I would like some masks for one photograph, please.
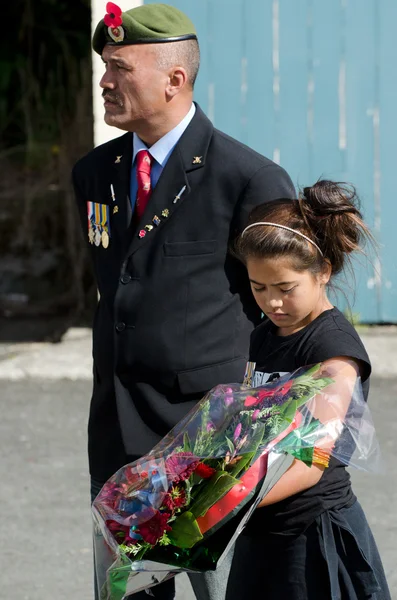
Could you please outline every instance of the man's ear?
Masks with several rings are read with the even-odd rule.
[[[174,67],[169,73],[168,78],[168,82],[166,88],[166,94],[169,99],[177,95],[183,89],[187,82],[187,75],[186,70],[182,67]]]

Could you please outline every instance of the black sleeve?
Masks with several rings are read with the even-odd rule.
[[[365,382],[369,377],[371,373],[371,364],[367,353],[360,339],[349,333],[340,329],[335,329],[321,335],[311,343],[304,357],[305,365],[315,364],[339,356],[358,360],[362,382]]]
[[[236,232],[240,233],[246,225],[250,212],[257,206],[273,200],[282,199],[294,199],[297,197],[294,187],[290,178],[286,171],[275,163],[271,163],[262,167],[252,176],[245,189],[236,222]]]

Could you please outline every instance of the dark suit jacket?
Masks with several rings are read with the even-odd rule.
[[[90,246],[100,295],[93,328],[94,387],[89,420],[89,456],[91,475],[102,482],[127,460],[148,452],[178,421],[206,391],[217,384],[242,381],[247,358],[250,332],[260,319],[260,312],[252,297],[244,267],[228,254],[228,246],[235,233],[241,230],[253,206],[278,198],[295,196],[293,185],[284,170],[269,160],[214,128],[198,106],[195,115],[171,155],[153,192],[140,224],[134,224],[129,197],[133,133],[128,133],[95,149],[77,163],[72,174],[84,233],[87,240],[87,201],[110,205],[110,243],[108,248]],[[140,239],[138,232],[156,216],[161,218],[161,223]],[[185,184],[187,189],[175,204],[175,196]],[[115,202],[111,198],[110,183],[114,186]]]

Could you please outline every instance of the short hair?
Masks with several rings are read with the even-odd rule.
[[[157,65],[159,69],[166,70],[176,66],[180,66],[186,69],[188,81],[193,90],[200,63],[200,51],[198,42],[195,38],[181,41],[157,44]]]

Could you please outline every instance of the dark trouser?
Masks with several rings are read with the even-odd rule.
[[[145,591],[137,593],[129,597],[134,600],[148,600],[153,597],[159,600],[174,600],[175,596],[175,581],[173,577],[171,579],[150,589],[150,595]],[[101,489],[103,484],[91,479],[91,503],[93,501]],[[99,600],[99,591],[98,593],[95,577],[94,584],[95,600]]]

